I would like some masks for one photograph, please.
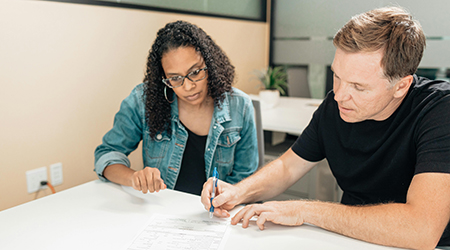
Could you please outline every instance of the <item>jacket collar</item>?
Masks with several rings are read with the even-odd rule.
[[[216,106],[215,106],[213,115],[215,119],[218,123],[223,123],[231,120],[230,107],[229,103],[229,99],[230,97],[228,92],[227,92],[225,93],[224,94],[224,98],[225,97],[221,104],[221,106],[220,108]]]

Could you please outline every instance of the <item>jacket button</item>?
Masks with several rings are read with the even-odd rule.
[[[163,139],[162,138],[162,135],[160,134],[159,134],[155,137],[159,140]]]

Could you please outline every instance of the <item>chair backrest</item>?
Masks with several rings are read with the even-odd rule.
[[[287,69],[287,76],[288,88],[289,96],[294,97],[298,97],[311,98],[310,90],[308,82],[308,69],[307,69],[303,67],[292,67]]]
[[[260,101],[258,100],[252,100],[252,101],[254,107],[255,119],[257,135],[258,146],[259,160],[258,168],[262,167],[264,164],[264,156],[265,152],[264,147],[264,134],[262,125]]]

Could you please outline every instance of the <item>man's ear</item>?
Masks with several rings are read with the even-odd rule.
[[[413,76],[411,74],[400,79],[398,83],[394,86],[395,90],[394,97],[397,98],[402,98],[407,94],[409,89],[411,85],[413,80]]]

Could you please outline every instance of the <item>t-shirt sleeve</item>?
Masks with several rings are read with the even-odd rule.
[[[324,109],[324,104],[322,103],[319,107],[314,113],[312,119],[308,125],[292,146],[291,149],[299,156],[307,161],[316,162],[326,158],[320,145],[319,127],[320,119],[322,113]]]
[[[450,173],[450,95],[447,95],[442,98],[431,107],[427,111],[417,128],[417,158],[415,170],[415,174],[427,172],[431,172]]]

